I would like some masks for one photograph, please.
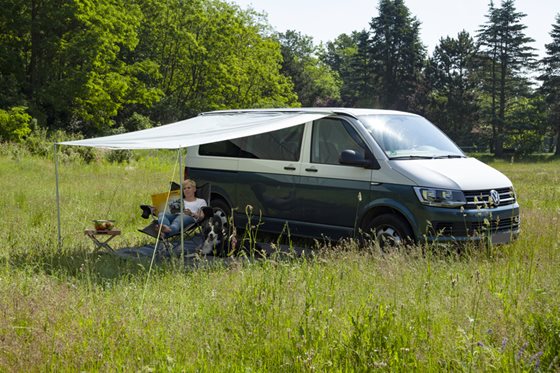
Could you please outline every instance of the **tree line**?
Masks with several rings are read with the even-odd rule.
[[[20,141],[35,129],[58,130],[92,136],[142,129],[188,118],[204,111],[235,108],[318,106],[337,106],[394,109],[419,113],[429,118],[466,150],[489,150],[498,155],[511,151],[526,153],[540,151],[560,153],[560,13],[551,27],[552,42],[546,45],[546,57],[538,61],[525,30],[524,14],[516,10],[514,0],[502,0],[499,6],[490,1],[485,22],[474,36],[466,32],[441,38],[433,53],[428,54],[420,38],[421,23],[411,13],[403,0],[378,0],[379,15],[371,19],[368,29],[340,35],[326,44],[315,45],[312,38],[292,29],[280,34],[273,30],[263,14],[219,0],[132,0],[93,1],[79,0],[0,0],[0,115],[0,141]]]

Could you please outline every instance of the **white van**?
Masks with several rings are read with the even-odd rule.
[[[229,214],[233,212],[236,225],[243,227],[247,221],[246,206],[251,206],[255,219],[261,219],[261,230],[280,233],[287,226],[292,235],[338,239],[373,230],[378,237],[398,243],[408,238],[417,242],[478,240],[489,236],[493,243],[505,243],[514,239],[520,232],[519,207],[511,181],[498,171],[473,158],[468,157],[439,129],[421,116],[404,112],[367,109],[323,108],[299,108],[211,112],[202,115],[227,114],[234,116],[249,112],[268,114],[290,112],[311,113],[329,111],[329,115],[317,120],[266,133],[189,147],[187,153],[187,175],[200,183],[212,183],[211,205]]]

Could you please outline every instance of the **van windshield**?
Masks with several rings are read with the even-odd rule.
[[[438,128],[423,117],[412,115],[384,114],[380,115],[365,115],[359,117],[366,127],[368,131],[390,159],[458,158],[465,156],[459,148]]]

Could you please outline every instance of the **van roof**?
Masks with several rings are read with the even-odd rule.
[[[227,114],[231,114],[253,112],[290,112],[313,113],[327,113],[347,115],[355,117],[366,115],[379,115],[383,114],[404,115],[417,115],[412,113],[402,111],[378,109],[358,108],[328,107],[304,107],[302,108],[275,108],[253,109],[220,110],[202,113],[199,115]]]

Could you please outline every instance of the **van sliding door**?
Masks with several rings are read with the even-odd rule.
[[[354,150],[358,154],[365,157],[366,151],[366,145],[351,124],[343,119],[335,118],[324,118],[313,122],[311,146],[304,156],[301,173],[300,184],[298,188],[298,199],[300,203],[303,223],[307,226],[306,230],[313,230],[313,234],[335,237],[339,234],[348,234],[349,229],[353,229],[356,217],[358,202],[358,192],[364,199],[369,198],[370,182],[372,175],[372,170],[354,166],[341,165],[338,160],[342,150]]]
[[[296,186],[299,182],[301,149],[304,124],[293,127],[238,139],[231,140],[241,149],[238,170],[238,184],[237,193],[238,209],[237,214],[238,220],[242,225],[246,220],[246,207],[251,206],[254,219],[258,220],[261,215],[266,220],[264,230],[281,231],[286,221],[296,219],[298,212],[296,196]]]

